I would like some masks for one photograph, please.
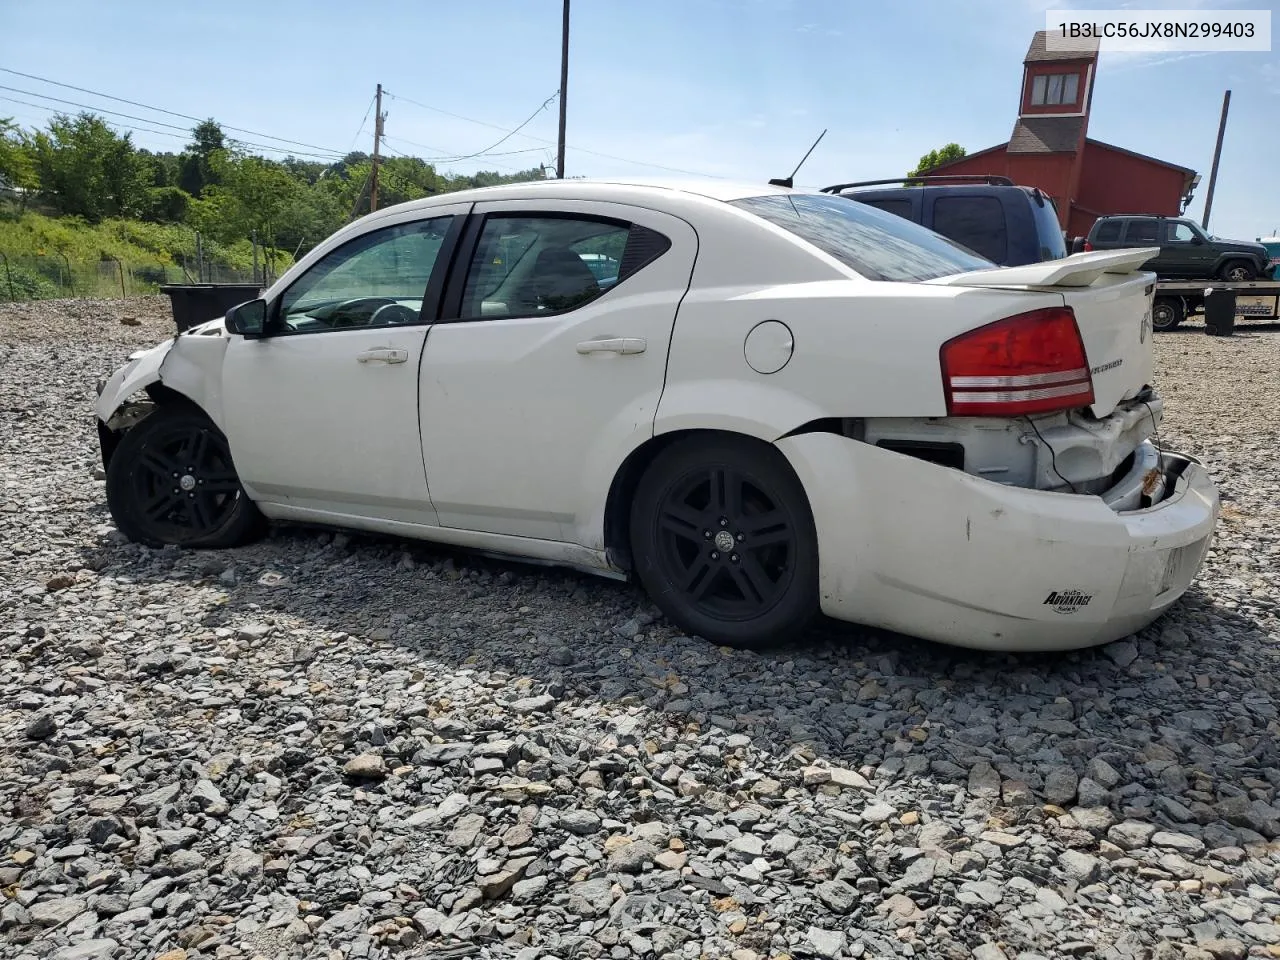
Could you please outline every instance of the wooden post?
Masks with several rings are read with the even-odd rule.
[[[570,17],[570,0],[563,0],[562,31],[562,48],[559,95],[558,143],[556,173],[558,179],[563,179],[565,175],[565,148],[569,39]]]
[[[1207,234],[1209,227],[1209,221],[1223,143],[1231,94],[1231,90],[1226,90],[1224,96],[1217,138],[1206,196],[1205,206],[1201,226]]]
[[[382,87],[379,82],[376,89],[375,123],[370,192],[370,212],[377,210],[378,192],[378,170],[380,159],[380,143],[383,127],[382,100]]]

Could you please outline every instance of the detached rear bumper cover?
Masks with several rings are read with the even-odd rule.
[[[1092,646],[1123,637],[1151,623],[1187,590],[1204,559],[1219,513],[1219,496],[1205,468],[1193,459],[1141,445],[1136,459],[1159,465],[1164,499],[1145,509],[1115,509],[1102,497],[1038,491],[1006,486],[834,435],[813,433],[777,442],[798,472],[810,496],[819,538],[821,601],[825,614],[955,645],[1002,650],[1057,650]],[[1126,488],[1115,505],[1132,504],[1131,476],[1117,486]]]

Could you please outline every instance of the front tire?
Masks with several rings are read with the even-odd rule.
[[[113,453],[106,475],[107,504],[118,529],[132,541],[153,547],[172,544],[193,548],[227,548],[245,543],[259,535],[265,525],[264,518],[242,489],[233,465],[226,438],[200,409],[184,405],[162,406],[126,432]]]
[[[1221,272],[1221,279],[1230,282],[1246,282],[1254,280],[1257,276],[1257,272],[1253,264],[1244,260],[1232,260],[1223,265]]]
[[[715,644],[739,648],[760,648],[796,638],[810,626],[819,613],[817,536],[805,490],[780,452],[763,442],[737,437],[700,435],[677,441],[658,455],[641,478],[631,510],[631,541],[637,576],[654,602],[674,624]]]

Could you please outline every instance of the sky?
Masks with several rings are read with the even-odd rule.
[[[1016,119],[1023,57],[1048,8],[1269,8],[1276,22],[1276,0],[1154,0],[1150,3],[1030,0],[572,0],[567,115],[567,176],[648,177],[687,173],[761,181],[789,174],[819,133],[829,131],[795,179],[804,186],[905,175],[927,151],[954,140],[972,152],[1006,141]],[[431,160],[490,151],[480,159],[439,161],[441,169],[512,171],[555,162],[558,104],[552,99],[559,85],[562,0],[381,0],[364,4],[323,0],[185,2],[0,0],[0,67],[252,131],[227,133],[284,152],[329,156],[372,147],[371,105],[376,83],[384,86],[386,149]],[[1089,136],[1194,169],[1204,178],[1187,213],[1200,219],[1224,90],[1233,94],[1210,226],[1216,235],[1250,239],[1280,230],[1280,55],[1273,35],[1273,52],[1102,54]],[[180,150],[189,120],[0,72],[0,102],[0,115],[39,125],[56,109],[80,109],[42,99],[52,96],[144,119],[104,115],[150,150]],[[531,116],[517,134],[493,145]]]

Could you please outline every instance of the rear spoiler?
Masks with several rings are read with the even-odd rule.
[[[1131,274],[1141,272],[1139,268],[1160,253],[1160,247],[1151,247],[1085,252],[1054,260],[1018,266],[973,271],[926,281],[932,284],[971,287],[1006,287],[1015,286],[1058,287],[1088,287],[1104,274]]]

